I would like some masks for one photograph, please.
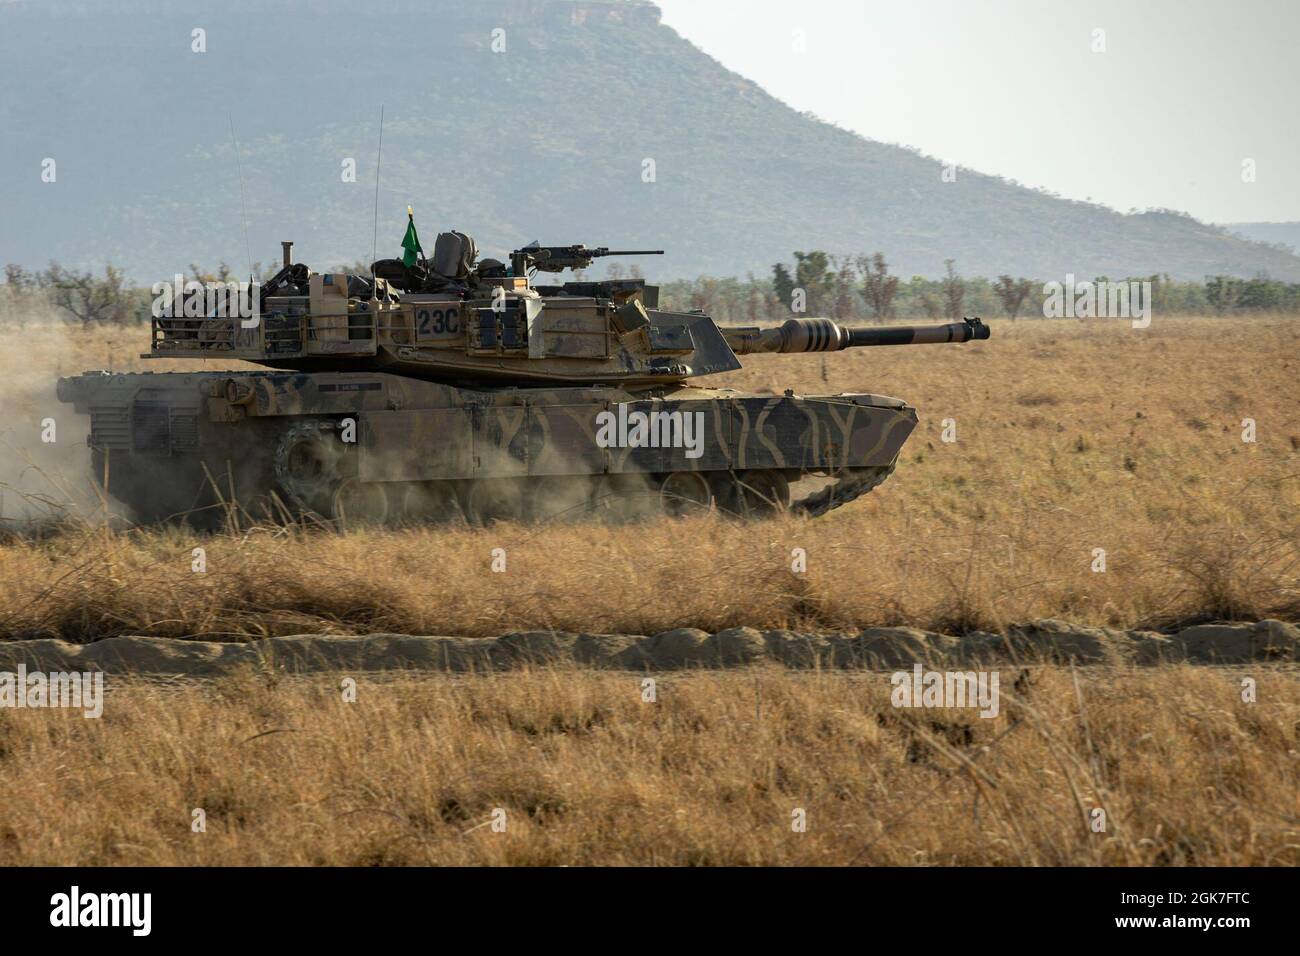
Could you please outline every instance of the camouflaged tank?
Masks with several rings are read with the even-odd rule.
[[[755,395],[696,382],[740,367],[743,354],[835,351],[851,347],[969,341],[990,334],[978,319],[926,327],[846,328],[826,318],[793,318],[774,328],[723,328],[703,313],[660,310],[657,289],[638,279],[541,283],[540,275],[588,267],[596,257],[642,252],[533,245],[512,254],[510,263],[478,258],[471,238],[444,232],[429,260],[375,262],[371,275],[317,274],[291,260],[291,244],[285,243],[284,269],[261,287],[256,321],[199,315],[153,319],[151,358],[251,362],[258,370],[110,374],[95,371],[59,380],[58,397],[89,417],[94,477],[144,522],[183,517],[200,524],[215,522],[235,506],[255,516],[318,516],[342,522],[426,521],[461,515],[473,523],[567,515],[640,516],[717,508],[750,516],[790,510],[815,516],[855,499],[887,478],[918,418],[904,400],[872,394]],[[806,478],[821,478],[814,492],[792,502],[790,485]]]

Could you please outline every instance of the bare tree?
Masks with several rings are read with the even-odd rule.
[[[127,317],[130,303],[120,270],[106,265],[103,279],[97,279],[93,273],[67,269],[52,261],[47,269],[38,276],[38,283],[49,296],[52,303],[70,314],[85,326],[106,322],[123,322]]]
[[[193,280],[201,283],[226,282],[230,281],[232,275],[230,266],[221,260],[215,273],[202,270],[197,264],[191,263],[190,268],[191,276]],[[359,262],[352,267],[339,267],[332,271],[343,272],[355,272]]]
[[[0,298],[0,314],[4,319],[15,318],[19,327],[24,327],[34,298],[40,294],[38,277],[16,264],[6,264],[4,268],[5,282]]]
[[[834,260],[836,267],[834,283],[834,301],[832,313],[834,318],[839,321],[846,321],[851,319],[854,315],[856,275],[854,264],[848,256]]]
[[[953,320],[960,320],[964,314],[963,306],[965,289],[964,280],[955,272],[955,259],[945,259],[946,274],[943,283],[946,311],[946,316]]]
[[[11,292],[20,294],[32,291],[37,285],[38,277],[28,272],[19,265],[10,263],[4,267],[6,285]]]
[[[892,302],[897,292],[899,281],[898,277],[889,275],[887,263],[882,253],[876,252],[872,257],[859,257],[858,263],[859,269],[863,275],[863,294],[868,303],[877,322],[882,322],[893,314]]]
[[[1023,278],[1015,280],[1009,275],[999,275],[997,282],[993,286],[993,290],[998,297],[1009,319],[1015,320],[1025,300],[1034,287],[1030,280]]]

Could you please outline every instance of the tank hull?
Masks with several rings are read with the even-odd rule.
[[[673,384],[641,390],[609,386],[466,388],[382,372],[236,372],[85,374],[59,380],[58,397],[88,416],[95,477],[144,522],[181,518],[201,524],[222,519],[234,507],[257,518],[313,513],[335,520],[352,513],[383,521],[458,513],[475,520],[538,516],[540,501],[562,511],[582,513],[604,499],[634,497],[745,511],[789,506],[787,484],[806,476],[841,476],[890,469],[916,422],[915,410],[895,398],[862,394],[826,396],[762,395]]]

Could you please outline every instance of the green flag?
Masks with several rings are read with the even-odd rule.
[[[413,209],[408,205],[408,226],[401,245],[404,249],[403,262],[405,266],[410,267],[415,265],[419,258],[418,254],[423,252],[413,220]]]

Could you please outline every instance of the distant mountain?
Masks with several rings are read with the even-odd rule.
[[[1222,225],[1228,232],[1239,234],[1252,241],[1284,246],[1295,252],[1300,251],[1300,222],[1258,222],[1254,223],[1230,223]]]
[[[122,263],[138,279],[154,281],[192,263],[246,265],[241,206],[246,206],[252,259],[278,259],[280,238],[297,240],[298,257],[320,268],[370,258],[375,227],[374,180],[381,103],[385,113],[378,229],[380,256],[396,254],[410,203],[427,245],[439,229],[455,227],[476,236],[485,254],[497,256],[529,240],[665,248],[671,255],[642,264],[656,278],[763,273],[798,249],[847,254],[883,251],[898,273],[937,276],[950,256],[964,274],[1050,277],[1167,273],[1184,279],[1224,273],[1300,280],[1300,259],[1174,213],[1123,215],[1100,206],[1068,201],[963,169],[944,183],[939,162],[910,150],[875,142],[798,113],[718,63],[665,26],[651,3],[594,0],[256,0],[13,0],[0,6],[0,262]],[[56,182],[41,181],[44,159],[55,159]],[[355,161],[356,182],[341,181],[348,159]],[[207,52],[193,52],[202,29]]]

